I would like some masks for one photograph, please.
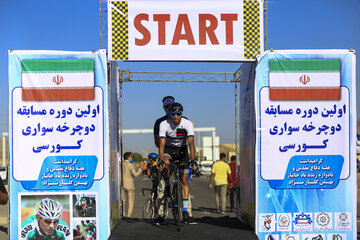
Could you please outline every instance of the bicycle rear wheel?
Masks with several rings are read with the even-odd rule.
[[[150,198],[146,200],[144,205],[143,208],[142,214],[144,219],[151,219],[155,217],[155,208],[153,200]]]

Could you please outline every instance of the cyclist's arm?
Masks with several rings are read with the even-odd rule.
[[[154,134],[154,142],[157,148],[159,148],[159,135],[158,134]]]
[[[162,137],[162,138],[159,139],[159,161],[164,161],[164,157],[165,141],[166,139]]]
[[[195,151],[194,140],[194,136],[189,136],[188,139],[188,144],[190,151],[190,160],[195,160]]]

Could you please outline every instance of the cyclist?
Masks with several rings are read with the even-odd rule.
[[[155,121],[153,132],[154,136],[154,141],[157,148],[159,148],[159,126],[161,122],[171,117],[168,110],[169,106],[175,102],[175,98],[172,96],[167,96],[162,99],[163,106],[164,112],[165,110],[165,115]]]
[[[94,223],[90,222],[90,220],[86,220],[86,224],[85,228],[86,230],[86,235],[89,240],[97,239],[96,238],[96,225],[95,227]]]
[[[20,238],[22,240],[58,240],[71,240],[70,228],[61,218],[63,209],[61,204],[57,201],[53,200],[49,198],[45,198],[40,201],[37,207],[38,209],[36,214],[31,216],[24,221],[21,225]]]
[[[150,153],[148,156],[149,161],[149,165],[147,170],[147,174],[153,183],[152,189],[152,193],[155,200],[157,197],[157,190],[159,183],[162,179],[157,164],[158,164],[157,160],[158,158],[158,154],[154,153]]]
[[[161,122],[159,129],[159,160],[165,163],[165,168],[160,164],[160,170],[162,170],[163,176],[167,180],[171,174],[170,168],[166,164],[169,164],[171,160],[180,159],[180,160],[189,161],[189,164],[195,164],[195,158],[194,133],[193,124],[187,119],[182,117],[183,115],[183,106],[179,103],[175,102],[169,106],[168,110],[171,117]],[[192,224],[194,222],[187,211],[189,195],[188,179],[189,173],[189,166],[179,169],[181,185],[182,187],[183,211],[183,219],[185,223]],[[190,159],[188,152],[188,146],[190,151]],[[197,165],[193,167],[196,169]]]

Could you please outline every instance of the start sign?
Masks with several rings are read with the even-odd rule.
[[[140,0],[118,1],[109,1],[108,10],[109,32],[108,36],[109,60],[149,61],[153,60],[160,61],[255,61],[255,56],[263,52],[263,25],[262,0],[227,0],[221,1],[209,0],[205,1],[183,0]]]

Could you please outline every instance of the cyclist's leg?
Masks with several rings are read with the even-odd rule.
[[[185,199],[189,199],[189,192],[188,177],[189,175],[184,173],[183,175],[182,173],[180,180],[181,180],[182,194],[182,198]]]
[[[165,187],[165,194],[166,196],[170,196],[170,177],[173,171],[173,166],[166,165],[163,170],[162,173],[163,179],[164,177]],[[169,164],[171,160],[172,159],[173,159],[176,153],[176,148],[165,147],[164,152],[164,160],[165,164]]]
[[[157,214],[160,216],[166,217],[164,213],[165,208],[164,204],[166,204],[164,199],[164,195],[165,185],[164,179],[161,179],[159,182],[158,189],[157,187],[158,193],[158,198],[156,200],[158,212]]]
[[[192,210],[191,195],[189,190],[188,206],[187,208],[188,210],[189,216],[192,217]]]

